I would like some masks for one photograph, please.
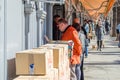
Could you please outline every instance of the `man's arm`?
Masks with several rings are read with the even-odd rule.
[[[76,53],[76,55],[81,55],[82,53],[82,44],[79,38],[77,31],[73,31],[73,39],[74,45],[74,49]]]

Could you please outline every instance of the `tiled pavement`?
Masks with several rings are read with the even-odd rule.
[[[105,41],[104,45],[105,43],[105,48],[102,49],[102,51],[97,51],[96,49],[92,49],[92,45],[96,45],[96,40],[92,40],[89,46],[89,53],[88,58],[85,58],[84,65],[84,72],[85,80],[120,80],[120,48],[117,47],[118,42],[114,40],[116,39],[109,36],[105,36],[104,43]]]

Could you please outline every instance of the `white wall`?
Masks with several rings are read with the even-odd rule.
[[[10,64],[9,66],[9,62],[8,65],[3,62],[5,62],[5,58],[6,56],[6,61],[11,62],[8,60],[13,60],[11,59],[15,58],[15,55],[17,51],[20,51],[25,49],[25,34],[24,36],[25,30],[25,24],[24,9],[24,5],[22,4],[22,0],[0,0],[0,69],[1,67],[0,72],[0,80],[10,80],[6,78],[8,77],[7,76],[12,74],[11,69],[15,74],[15,66],[14,62],[10,63]],[[36,12],[33,12],[30,16],[30,24],[29,41],[29,47],[30,49],[36,47],[37,47],[37,29],[36,16]],[[43,36],[45,32],[44,27],[44,20],[42,24],[41,23],[41,19],[40,21],[40,44],[43,44],[44,41]],[[4,18],[4,1],[8,1],[6,3],[6,15]],[[10,74],[8,73],[5,74],[5,72],[8,72],[6,71],[10,72]],[[6,21],[4,22],[5,17],[6,17]],[[11,70],[7,70],[8,69],[9,69]],[[6,24],[6,28],[5,26]],[[5,31],[7,32],[4,32]],[[6,65],[8,66],[5,66]]]
[[[0,72],[0,80],[5,80],[4,77],[5,71],[4,68],[5,70],[4,57],[4,27],[5,29],[4,22],[4,0],[0,0],[0,69],[1,67]]]
[[[24,7],[22,3],[22,0],[11,0],[13,1],[8,0],[7,3],[7,59],[10,59],[15,57],[15,53],[18,51],[23,50],[25,46],[24,45],[25,39],[24,41],[25,37],[24,35],[25,31],[24,33],[25,28],[24,15]],[[36,17],[36,13],[35,11],[31,13],[30,16],[30,21],[29,26],[30,24],[29,29],[30,29],[28,40],[29,38],[28,47],[29,49],[37,47],[37,26]],[[44,40],[43,35],[44,37],[44,28],[43,30],[44,26],[44,20],[42,25],[41,23],[41,19],[40,21],[40,44],[43,44]],[[41,7],[39,8],[45,8],[43,7],[45,6]]]
[[[24,7],[22,3],[22,0],[7,0],[6,7],[6,14],[7,12],[6,17],[6,33],[7,31],[6,37],[7,35],[6,40],[6,50],[7,64],[6,71],[7,69],[7,74],[5,75],[7,79],[8,80],[9,80],[15,77],[15,58],[14,60],[16,52],[20,51],[24,49],[24,44],[23,46],[24,42],[24,21],[23,23],[24,19]]]
[[[15,54],[16,52],[21,50],[22,48],[22,32],[23,31],[22,28],[23,30],[22,26],[23,28],[22,21],[22,14],[23,16],[22,7],[22,0],[14,0],[10,1],[12,0],[7,0],[7,59],[10,59],[15,57]]]

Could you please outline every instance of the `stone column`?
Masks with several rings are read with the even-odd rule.
[[[114,7],[113,10],[113,23],[112,32],[112,36],[115,37],[116,35],[116,31],[117,19],[117,7]]]
[[[46,29],[47,32],[46,32],[49,39],[52,40],[52,36],[53,30],[52,32],[53,28],[53,24],[52,26],[53,20],[53,4],[47,4],[47,19],[46,17],[47,21],[47,28],[46,26],[47,31]]]
[[[120,22],[120,6],[118,6],[117,9],[117,26]]]

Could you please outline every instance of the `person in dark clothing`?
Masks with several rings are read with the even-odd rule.
[[[86,38],[87,38],[87,33],[83,26],[81,26],[81,30],[82,30]]]
[[[53,20],[53,40],[59,40],[60,38],[60,30],[59,30],[57,25],[58,23],[57,22],[60,18],[60,16],[58,15],[54,15]]]
[[[88,55],[88,45],[90,41],[89,39],[91,38],[88,37],[89,31],[89,25],[87,20],[84,20],[84,23],[82,29],[85,30],[84,33],[86,37],[85,52],[85,56],[87,59]]]
[[[110,26],[108,21],[106,19],[105,24],[106,35],[107,34],[109,34],[109,28],[110,30],[109,26]]]
[[[79,76],[79,80],[84,80],[83,63],[84,62],[84,52],[85,52],[85,39],[87,38],[85,37],[84,32],[82,31],[81,26],[78,23],[74,23],[72,26],[78,31],[78,34],[79,34],[79,39],[80,39],[80,41],[82,42],[82,55],[80,56],[80,61],[82,62],[80,63],[80,67],[79,67],[79,65],[76,65],[76,68],[77,70],[76,70],[76,75],[77,75],[77,77]],[[80,72],[77,71],[80,70]],[[78,66],[79,68],[77,68]],[[80,68],[80,69],[79,68]]]
[[[77,68],[76,73],[78,78],[78,75],[80,79],[78,80],[84,80],[84,73],[83,69],[84,57],[85,49],[86,39],[87,33],[84,28],[85,27],[80,26],[80,19],[79,18],[75,18],[73,21],[73,25],[72,25],[77,31],[79,35],[79,38],[82,43],[82,55],[80,57],[80,61],[81,61],[80,65],[80,69],[79,68],[78,69],[79,65],[76,65],[76,70]],[[79,70],[81,71],[79,73],[78,70]]]
[[[101,51],[103,39],[104,38],[102,25],[101,22],[100,18],[98,22],[99,23],[97,23],[95,31],[97,39],[97,50],[100,50]]]

